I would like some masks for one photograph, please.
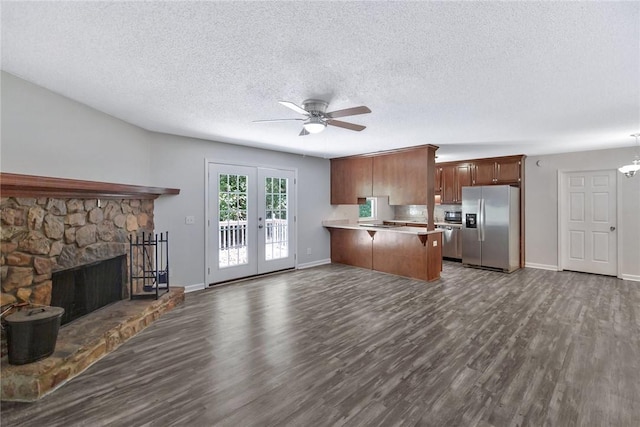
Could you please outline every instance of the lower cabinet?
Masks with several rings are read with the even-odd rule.
[[[330,228],[331,238],[331,258],[332,262],[372,269],[373,265],[372,260],[372,236],[365,230],[356,230],[336,228]]]
[[[377,231],[333,228],[329,228],[331,235],[331,262],[355,266],[426,281],[439,280],[442,269],[442,233],[438,232],[424,235],[401,233],[390,231]]]

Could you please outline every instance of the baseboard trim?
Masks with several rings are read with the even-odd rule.
[[[197,284],[193,284],[185,286],[184,287],[184,292],[187,293],[205,289],[205,284],[203,283],[199,283]]]
[[[640,282],[640,275],[633,275],[627,274],[623,274],[619,277],[623,280],[631,281]]]
[[[550,265],[534,263],[529,263],[525,262],[525,268],[541,269],[543,270],[558,271],[558,266],[556,265]]]
[[[324,260],[320,260],[307,263],[298,264],[297,269],[304,269],[332,263],[331,262],[331,259],[322,259]]]

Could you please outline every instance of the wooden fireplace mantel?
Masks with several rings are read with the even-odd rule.
[[[180,193],[180,189],[132,185],[70,179],[8,173],[0,173],[0,196],[5,197],[43,197],[76,198],[132,199],[155,199],[162,195],[176,195]]]

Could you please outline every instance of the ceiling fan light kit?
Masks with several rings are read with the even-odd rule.
[[[619,172],[623,173],[626,177],[630,178],[636,175],[640,169],[640,144],[638,138],[640,137],[640,133],[636,133],[629,136],[635,137],[636,143],[636,155],[634,159],[631,164],[625,165],[619,168]]]
[[[308,121],[303,124],[304,129],[310,133],[313,134],[322,132],[326,128],[326,123],[319,117],[311,116]]]
[[[259,123],[285,121],[296,121],[300,120],[304,121],[302,130],[298,136],[304,136],[321,132],[329,125],[355,131],[362,131],[367,127],[352,123],[336,120],[334,118],[354,115],[371,113],[369,108],[365,106],[354,107],[327,113],[328,103],[324,101],[315,99],[308,99],[303,102],[303,108],[289,101],[279,101],[280,104],[298,113],[306,116],[306,119],[297,118],[289,119],[255,120],[254,123]]]

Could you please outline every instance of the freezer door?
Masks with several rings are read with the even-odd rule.
[[[477,265],[481,265],[482,253],[481,248],[481,231],[479,222],[481,218],[479,209],[480,207],[483,187],[462,187],[462,246],[462,260],[463,264]]]
[[[481,217],[483,220],[481,224],[484,239],[482,243],[482,266],[510,270],[509,236],[510,220],[510,190],[509,186],[484,186],[482,192],[483,199]]]

